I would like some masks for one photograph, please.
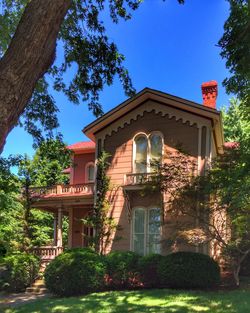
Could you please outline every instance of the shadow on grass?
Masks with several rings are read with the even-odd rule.
[[[81,297],[63,298],[52,298],[44,300],[39,300],[35,302],[18,307],[4,310],[5,313],[64,313],[119,313],[131,312],[136,313],[150,312],[161,313],[194,313],[198,312],[211,313],[245,313],[250,312],[250,292],[246,290],[241,290],[226,292],[200,292],[190,291],[158,290],[154,290],[96,293]]]

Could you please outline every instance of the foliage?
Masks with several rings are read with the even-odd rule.
[[[19,292],[24,291],[26,287],[30,286],[36,277],[38,273],[40,264],[39,263],[39,258],[32,254],[22,253],[17,253],[15,254],[9,255],[5,257],[4,261],[7,271],[5,278],[5,289],[12,292]]]
[[[168,286],[172,288],[190,289],[191,288],[209,288],[218,285],[220,278],[220,270],[218,264],[212,259],[208,256],[204,254],[188,252],[176,252],[178,253],[173,253],[166,256],[161,259],[158,271],[158,274],[161,280],[161,284],[164,286]]]
[[[249,121],[247,117],[247,113],[239,100],[234,98],[232,98],[229,103],[229,105],[227,108],[223,108],[222,113],[223,121],[223,125],[225,141],[228,142],[245,142],[245,146],[250,139],[250,125]]]
[[[51,214],[33,209],[31,210],[30,187],[35,186],[42,186],[53,185],[57,183],[68,183],[68,177],[61,171],[70,165],[70,152],[66,150],[66,146],[62,141],[60,137],[54,140],[50,139],[42,143],[35,153],[34,157],[30,159],[26,156],[11,157],[8,159],[0,158],[0,165],[0,246],[4,247],[8,252],[29,250],[34,245],[38,245],[51,244],[51,239],[53,236],[53,218]],[[64,218],[63,225],[63,232],[64,236],[63,241],[67,243],[67,237],[68,222]],[[12,166],[16,166],[18,170],[18,175],[13,174],[11,170]],[[23,196],[19,193],[23,190]]]
[[[152,254],[150,255],[144,256],[140,258],[139,263],[139,269],[141,281],[144,287],[147,288],[159,288],[160,286],[160,277],[158,274],[158,270],[160,262],[164,257],[162,255],[156,254]]]
[[[15,164],[17,160],[11,157],[7,159],[0,158],[0,220],[0,244],[7,252],[14,251],[21,248],[23,240],[23,207],[20,198],[19,192],[21,184],[17,177],[11,171],[11,166]]]
[[[224,33],[218,44],[221,48],[221,56],[226,59],[226,66],[229,70],[231,74],[231,77],[225,79],[223,83],[228,93],[234,93],[242,100],[246,101],[249,107],[250,83],[250,26],[249,22],[250,18],[249,4],[247,0],[228,0],[230,7],[230,14],[224,25]]]
[[[64,174],[63,170],[69,167],[71,163],[71,152],[67,149],[65,144],[60,136],[58,136],[54,139],[49,139],[41,143],[36,151],[32,161],[32,184],[38,186],[52,186],[56,184],[65,184],[69,183],[69,179],[68,175]]]
[[[121,83],[127,96],[132,96],[136,92],[133,87],[127,70],[124,66],[125,57],[119,52],[115,43],[108,38],[103,19],[104,14],[109,14],[111,21],[116,24],[121,20],[127,20],[131,18],[132,12],[138,8],[143,0],[125,0],[121,1],[111,0],[107,2],[104,0],[73,0],[71,5],[64,19],[57,39],[58,45],[63,51],[62,58],[56,60],[55,64],[48,70],[46,75],[36,82],[36,86],[32,96],[19,123],[24,126],[27,131],[33,135],[36,139],[35,143],[39,144],[43,138],[44,132],[48,139],[52,132],[58,125],[57,112],[59,111],[54,99],[50,92],[48,82],[50,81],[54,90],[63,92],[72,103],[88,102],[88,106],[95,116],[99,116],[103,113],[102,108],[99,102],[99,94],[103,89],[105,85],[111,85],[117,75]],[[4,55],[12,40],[18,24],[26,7],[30,1],[27,0],[1,0],[0,25],[1,29],[0,44],[0,57]],[[184,4],[184,0],[178,0],[179,3]]]
[[[46,286],[49,290],[51,292],[57,295],[64,296],[78,295],[100,290],[104,285],[105,264],[102,256],[89,249],[72,249],[65,252],[56,257],[47,267],[45,273],[45,280]]]
[[[109,166],[108,160],[109,156],[105,151],[102,151],[97,161],[97,173],[96,177],[97,187],[97,194],[94,207],[93,212],[90,216],[83,220],[84,223],[91,226],[95,229],[95,235],[93,239],[94,247],[97,252],[103,254],[110,243],[112,239],[110,238],[117,227],[118,227],[113,217],[109,215],[109,210],[110,206],[107,198],[107,194],[110,189],[110,179],[107,175],[106,172]]]
[[[107,276],[106,278],[107,286],[112,289],[126,289],[138,287],[141,285],[139,275],[139,262],[140,256],[132,251],[114,251],[106,256],[107,268]]]

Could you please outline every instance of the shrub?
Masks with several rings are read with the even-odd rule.
[[[64,296],[79,295],[101,290],[104,286],[105,264],[103,258],[91,250],[89,249],[72,249],[65,252],[56,257],[47,267],[45,271],[45,284],[49,291],[57,295]]]
[[[107,271],[106,278],[106,284],[108,288],[113,289],[126,289],[135,288],[141,286],[139,271],[139,262],[140,256],[134,252],[128,251],[116,251],[112,252],[106,256]]]
[[[153,254],[142,257],[139,262],[139,268],[141,279],[141,281],[144,287],[149,288],[159,288],[160,286],[160,278],[158,274],[158,269],[161,259],[162,261],[163,256],[158,254]]]
[[[5,267],[5,271],[3,279],[4,283],[4,286],[7,291],[15,292],[19,292],[24,291],[26,287],[30,286],[37,276],[39,271],[40,266],[40,262],[38,257],[32,254],[24,253],[16,253],[18,254],[9,255],[4,258]]]
[[[161,259],[158,270],[158,274],[161,278],[161,282],[163,286],[175,288],[207,288],[212,287],[218,284],[220,280],[220,270],[218,265],[213,259],[208,256],[204,254],[188,252],[178,252],[166,256]]]
[[[250,277],[250,253],[245,259],[242,264],[240,272],[241,277],[242,276],[246,276]]]

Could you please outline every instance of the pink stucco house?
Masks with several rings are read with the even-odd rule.
[[[113,234],[114,239],[120,237],[119,241],[113,240],[106,248],[106,252],[113,250],[132,250],[144,255],[150,253],[169,253],[161,242],[163,238],[167,238],[171,232],[171,220],[168,216],[164,201],[164,195],[159,194],[142,197],[139,192],[141,188],[140,177],[147,178],[152,171],[149,161],[153,158],[163,159],[180,142],[192,159],[196,160],[196,173],[202,174],[210,159],[223,152],[223,146],[224,142],[221,115],[216,109],[217,85],[215,81],[202,84],[203,105],[155,90],[146,88],[135,95],[90,124],[84,127],[83,132],[91,141],[72,144],[68,148],[73,151],[73,167],[64,171],[70,174],[70,185],[60,185],[35,189],[33,207],[39,209],[48,211],[54,214],[54,241],[53,246],[37,248],[37,253],[48,259],[52,258],[62,251],[62,215],[68,216],[69,222],[68,247],[83,247],[87,245],[89,236],[94,236],[94,230],[90,227],[84,226],[81,221],[86,215],[91,214],[95,199],[95,166],[98,154],[103,149],[111,155],[110,166],[107,172],[111,179],[112,186],[116,186],[116,193],[110,197],[110,213],[120,226],[120,230]],[[181,249],[195,250],[210,254],[212,247],[206,246],[202,247],[179,247]],[[161,219],[165,221],[164,226]]]

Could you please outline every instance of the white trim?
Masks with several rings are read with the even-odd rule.
[[[145,136],[145,137],[147,140],[148,141],[148,136],[147,134],[143,132],[140,132],[136,134],[133,138],[133,148],[132,163],[132,172],[135,173],[136,171],[135,165],[136,153],[136,145],[135,141],[137,137],[141,136]],[[147,144],[147,161],[146,161],[148,164],[148,143]]]
[[[130,250],[133,251],[134,251],[134,229],[135,217],[135,213],[136,209],[143,209],[145,214],[144,225],[144,255],[147,255],[148,253],[148,247],[149,227],[149,211],[155,209],[159,209],[160,211],[160,230],[159,235],[161,240],[162,236],[162,220],[161,207],[157,206],[151,206],[147,207],[143,206],[135,206],[132,210],[132,219],[130,235]],[[159,251],[160,255],[162,251],[161,247],[161,243],[159,243],[160,247],[160,253]]]
[[[142,118],[145,112],[151,113],[149,112],[155,112],[155,114],[161,113],[162,117],[167,116],[168,120],[173,118],[177,121],[181,120],[180,121],[184,124],[189,122],[190,127],[194,125],[197,127],[206,126],[210,126],[211,122],[209,119],[186,112],[180,110],[172,107],[162,105],[151,100],[148,100],[144,105],[136,108],[130,112],[128,112],[124,118],[120,118],[116,121],[112,122],[112,125],[105,127],[98,134],[99,138],[100,137],[112,136],[112,132],[118,132],[120,128],[122,129],[127,126],[131,124],[131,122],[137,120],[141,116]]]
[[[73,154],[71,157],[71,163],[72,161],[70,168],[70,184],[72,185],[74,182],[74,175],[75,167],[75,163],[74,159],[75,155]]]
[[[198,127],[198,157],[197,170],[197,174],[200,175],[201,173],[201,148],[202,132],[202,127]]]
[[[153,131],[148,134],[147,134],[143,132],[138,132],[133,138],[133,145],[132,152],[133,150],[132,159],[132,169],[133,173],[136,173],[135,163],[136,157],[136,145],[135,141],[137,137],[141,136],[145,136],[147,140],[147,156],[146,160],[147,164],[147,173],[150,173],[150,162],[151,150],[150,137],[155,134],[159,135],[161,137],[162,143],[162,159],[163,161],[164,153],[164,137],[161,131]]]
[[[92,162],[88,162],[85,166],[85,181],[88,183],[94,182],[95,180],[95,163],[91,161]],[[88,168],[91,166],[93,166],[94,170],[93,176],[94,174],[93,180],[89,180],[88,173]]]

